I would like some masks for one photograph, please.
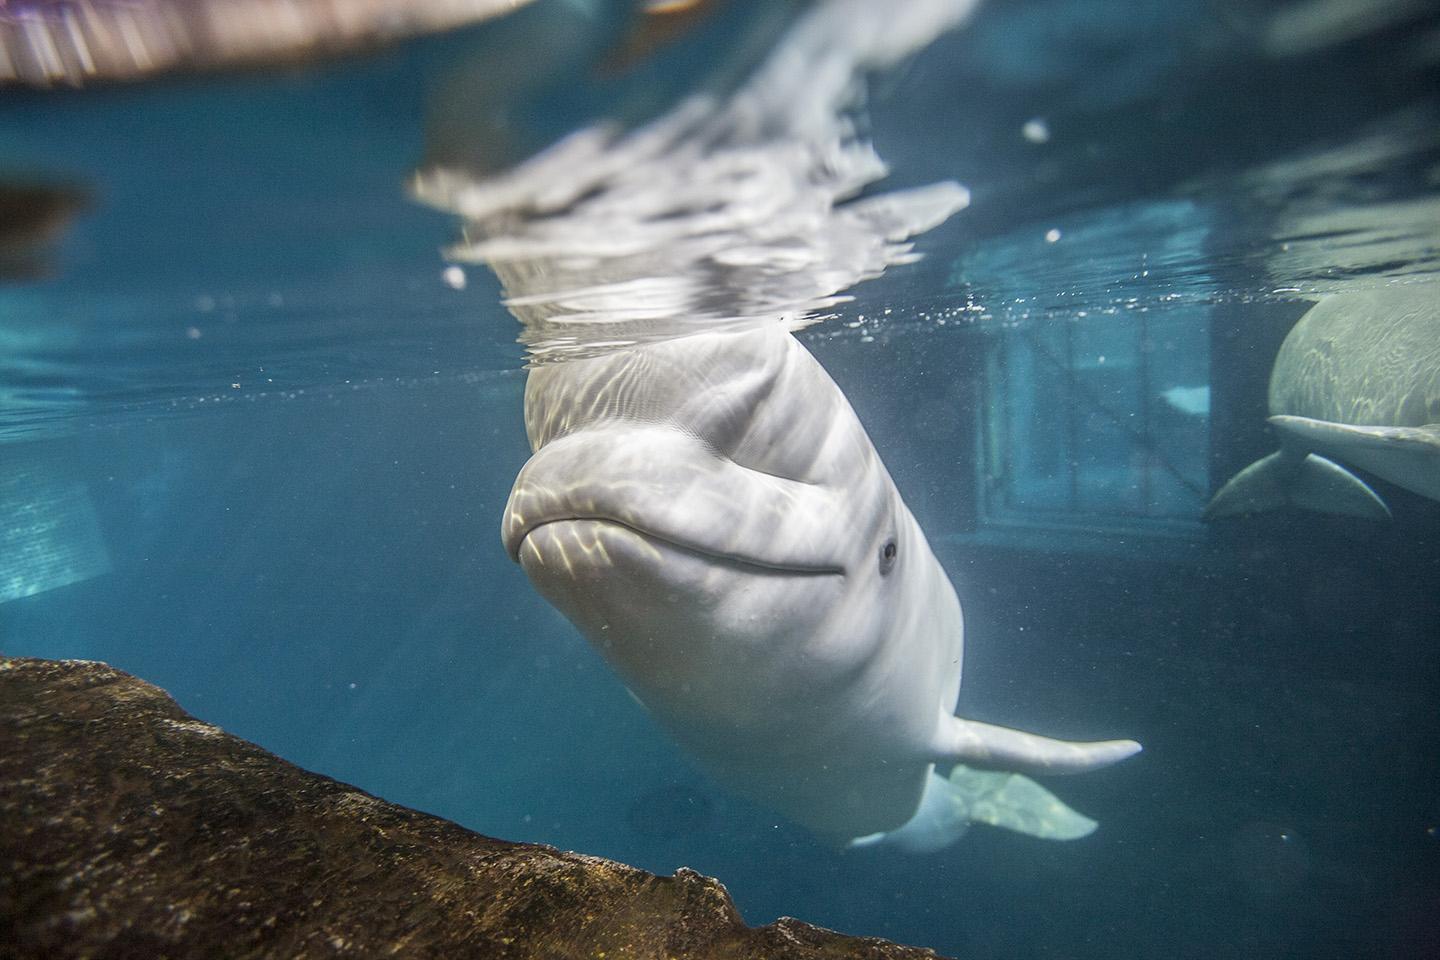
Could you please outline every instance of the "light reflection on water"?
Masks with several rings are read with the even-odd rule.
[[[964,11],[920,4],[916,37],[871,30],[867,49],[818,34],[806,42],[828,53],[831,70],[785,77],[782,57],[746,85],[729,80],[706,89],[640,127],[591,126],[544,157],[488,184],[484,210],[470,178],[471,230],[460,255],[500,261],[518,283],[521,254],[612,244],[601,266],[578,263],[511,301],[533,321],[522,339],[596,345],[595,334],[555,329],[556,310],[645,310],[637,325],[610,323],[601,338],[611,347],[658,326],[781,316],[794,326],[838,314],[811,335],[860,338],[1167,309],[1184,305],[1295,300],[1354,284],[1432,280],[1436,266],[1437,105],[1424,84],[1435,64],[1378,18],[1370,56],[1390,72],[1368,113],[1348,104],[1277,102],[1273,119],[1249,103],[1231,142],[1200,113],[1188,126],[1173,110],[1226,96],[1223,76],[1175,93],[1175,107],[1153,105],[1153,87],[1198,80],[1184,62],[1241,64],[1235,83],[1363,72],[1367,53],[1355,18],[1328,47],[1319,10],[1301,53],[1252,48],[1183,7],[1169,13],[1194,31],[1190,43],[1122,3],[1107,8],[1112,42],[1127,29],[1151,32],[1165,43],[1124,49],[1134,83],[1115,86],[1127,71],[1036,52],[1045,16],[1066,17],[1063,4],[1027,12],[999,3],[934,44],[862,114],[849,113],[844,61],[878,67]],[[471,269],[465,290],[449,282],[437,249],[454,241],[454,225],[406,200],[403,185],[437,137],[454,159],[453,111],[421,107],[426,79],[446,75],[446,51],[415,43],[403,55],[269,81],[233,82],[0,103],[0,128],[19,134],[0,155],[0,169],[98,177],[97,201],[55,255],[55,280],[1,287],[0,438],[42,435],[87,421],[182,412],[220,405],[511,370],[520,356],[488,271]],[[908,253],[898,235],[935,223],[965,199],[955,188],[903,192],[948,177],[971,188],[974,204],[913,244],[926,259],[848,292],[847,287]],[[473,90],[465,117],[506,109],[502,90]],[[212,118],[237,114],[267,137],[240,138]],[[845,229],[868,204],[870,242]],[[807,205],[794,203],[807,171],[820,177]],[[902,163],[873,193],[884,156]],[[990,70],[990,86],[969,96],[975,73]],[[443,201],[440,175],[429,167],[430,198]],[[1065,97],[1034,99],[1079,77]],[[722,76],[727,57],[709,53],[710,72]],[[591,189],[611,178],[607,209]],[[602,297],[593,280],[626,286]],[[615,257],[623,224],[629,256]],[[1153,157],[1135,154],[1149,134]],[[581,201],[556,219],[567,195]],[[154,177],[161,158],[175,172]]]
[[[888,174],[885,163],[857,128],[853,110],[863,98],[867,74],[891,66],[965,19],[971,4],[919,0],[886,8],[849,0],[819,5],[799,19],[751,75],[733,91],[700,90],[658,118],[628,132],[604,122],[577,131],[515,169],[476,177],[462,165],[422,168],[413,187],[419,199],[462,216],[466,238],[448,252],[456,259],[489,264],[503,280],[506,305],[522,324],[532,363],[583,357],[632,344],[773,323],[778,317],[793,331],[848,297],[849,288],[913,257],[908,239],[937,226],[969,203],[968,191],[953,180],[897,192],[862,195]]]

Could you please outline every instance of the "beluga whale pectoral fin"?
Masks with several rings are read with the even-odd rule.
[[[1098,822],[1074,810],[1035,781],[1013,772],[980,770],[957,764],[947,778],[931,771],[919,809],[912,819],[896,830],[859,837],[849,843],[850,848],[881,844],[912,853],[931,853],[945,848],[963,836],[972,823],[981,823],[1042,839],[1073,840],[1088,836],[1098,828]]]
[[[1287,447],[1252,464],[1233,477],[1213,496],[1205,511],[1205,519],[1267,512],[1288,508],[1366,519],[1387,519],[1392,515],[1384,502],[1366,483],[1332,460],[1315,453],[1304,453]]]
[[[1031,772],[1041,774],[1064,774],[1089,771],[1114,764],[1141,751],[1140,743],[1129,739],[1086,742],[1064,741],[1022,731],[951,716],[937,733],[936,762],[954,762],[994,770]]]

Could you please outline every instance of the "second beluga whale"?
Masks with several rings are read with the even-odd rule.
[[[923,813],[905,836],[926,834],[925,849],[952,841],[969,823],[952,812],[973,804],[974,779],[947,780],[932,772],[936,765],[965,764],[1006,771],[1069,773],[1116,763],[1141,749],[1133,740],[1071,743],[954,716],[962,674],[963,618],[954,590],[844,395],[812,356],[784,328],[708,334],[533,369],[526,387],[526,426],[535,454],[520,472],[504,514],[503,542],[542,594],[580,628],[669,732],[717,778],[824,836],[848,840],[899,829]],[[1036,786],[1010,815],[993,821],[1046,836],[1082,835],[1085,822]]]
[[[1367,484],[1335,461],[1350,463],[1422,496],[1440,501],[1440,293],[1433,284],[1415,283],[1333,293],[1318,300],[1291,329],[1277,354],[1269,385],[1270,422],[1280,437],[1281,449],[1240,471],[1217,492],[1206,510],[1209,517],[1254,513],[1290,506],[1326,513],[1373,518],[1389,517],[1389,509]]]

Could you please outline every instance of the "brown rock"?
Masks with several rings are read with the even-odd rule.
[[[934,956],[930,951],[847,937],[786,918],[758,929],[745,926],[721,883],[684,868],[668,879],[603,859],[481,836],[448,821],[388,803],[340,782],[308,772],[188,715],[161,689],[98,662],[0,659],[0,957],[90,958],[311,957],[370,956],[512,958],[889,958]]]

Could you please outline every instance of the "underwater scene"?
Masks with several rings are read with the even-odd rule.
[[[349,0],[0,0],[0,656],[101,661],[164,689],[189,713],[305,769],[491,837],[550,845],[668,875],[686,867],[721,881],[748,925],[786,918],[964,958],[1417,958],[1440,953],[1440,4],[1428,0]]]

